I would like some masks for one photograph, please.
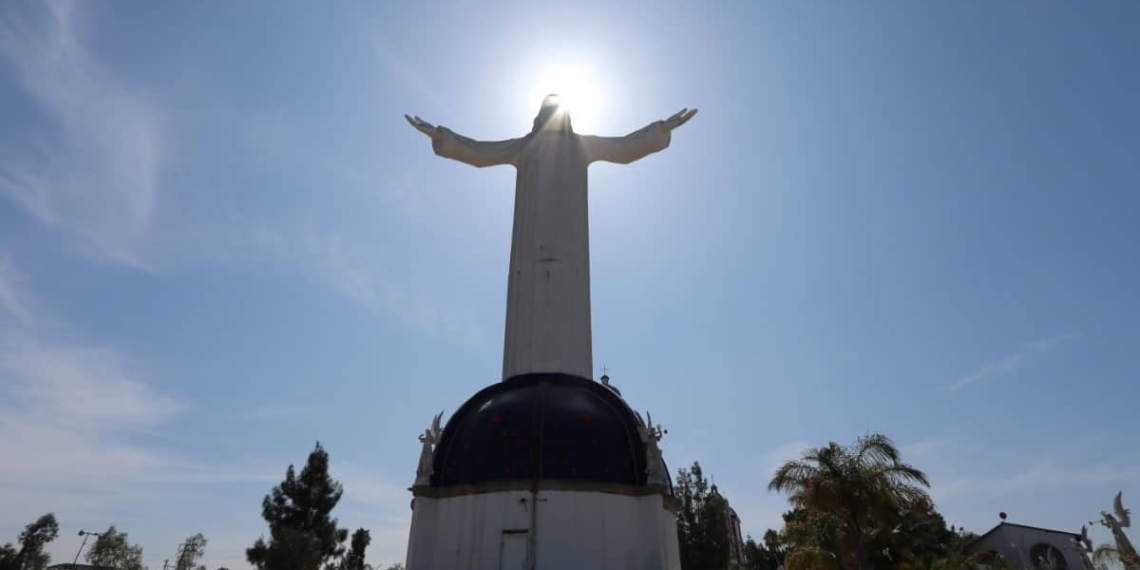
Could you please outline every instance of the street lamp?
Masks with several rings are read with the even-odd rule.
[[[82,530],[78,531],[78,536],[83,536],[83,541],[79,549],[73,562],[73,568],[77,563],[78,559],[84,547],[88,536],[100,536],[100,533],[89,532]]]

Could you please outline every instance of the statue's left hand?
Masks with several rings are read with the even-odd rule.
[[[685,108],[670,117],[664,121],[665,126],[670,130],[676,129],[686,123],[697,113],[697,109],[691,109]]]
[[[422,133],[430,137],[433,141],[442,138],[443,135],[439,127],[437,127],[423,120],[419,116],[412,117],[405,114],[405,119],[416,129]]]

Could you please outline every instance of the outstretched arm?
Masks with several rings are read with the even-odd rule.
[[[581,136],[588,162],[603,161],[627,164],[643,158],[648,155],[666,149],[670,144],[672,130],[682,125],[693,117],[698,110],[684,109],[664,121],[656,121],[639,130],[622,137]]]
[[[456,160],[479,168],[505,164],[515,165],[521,144],[523,139],[519,138],[493,142],[477,141],[453,132],[445,127],[432,125],[417,117],[404,116],[408,122],[415,128],[431,138],[434,153],[439,156]]]

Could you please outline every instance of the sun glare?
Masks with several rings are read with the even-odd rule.
[[[548,94],[558,94],[562,107],[568,110],[575,124],[588,124],[594,122],[600,103],[598,85],[589,69],[585,66],[573,64],[557,64],[545,68],[530,89],[529,103],[536,106]]]

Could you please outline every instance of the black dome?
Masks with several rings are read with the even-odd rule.
[[[484,388],[460,407],[447,423],[434,454],[431,487],[435,488],[474,484],[538,479],[622,484],[646,486],[646,453],[637,428],[642,424],[626,402],[611,389],[588,379],[558,373],[537,373],[521,375]]]

